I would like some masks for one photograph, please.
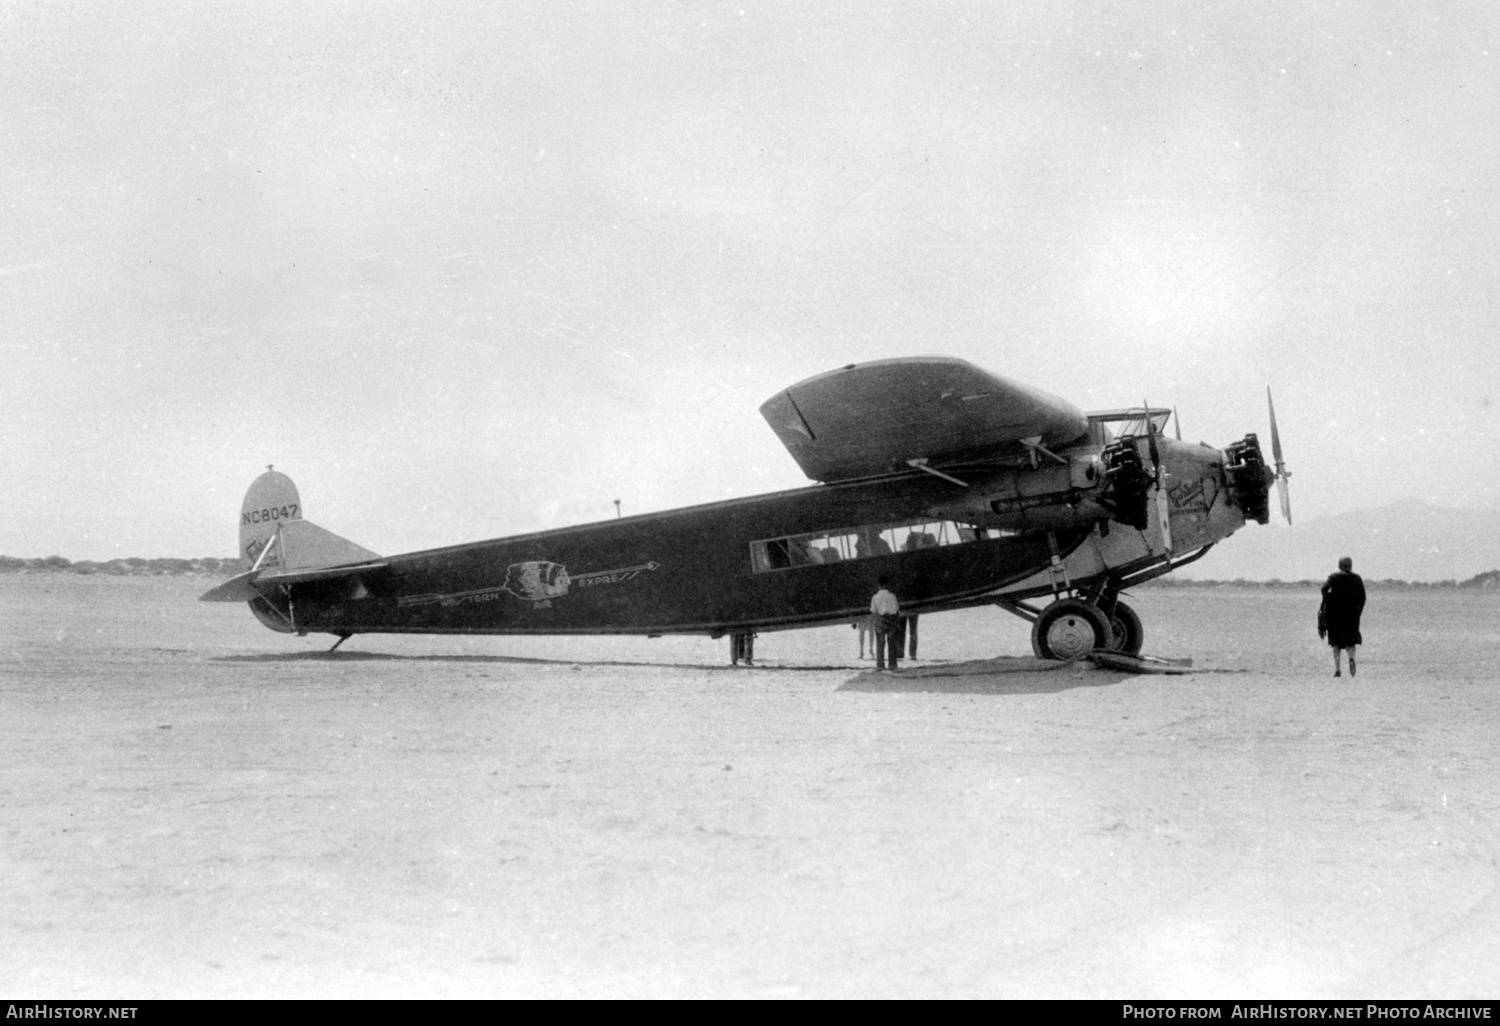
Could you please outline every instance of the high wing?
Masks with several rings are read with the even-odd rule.
[[[1050,447],[1071,442],[1085,433],[1089,422],[1082,411],[1059,397],[986,372],[962,359],[919,357],[874,361],[820,374],[791,386],[765,402],[759,410],[807,476],[815,481],[836,482],[906,470],[919,461],[935,466],[985,459],[1021,450],[1023,440]]]

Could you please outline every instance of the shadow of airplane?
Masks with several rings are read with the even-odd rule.
[[[1025,657],[1000,657],[995,659],[953,663],[933,662],[889,674],[863,668],[835,690],[842,692],[903,694],[920,693],[994,695],[1055,693],[1069,690],[1111,686],[1141,673],[1098,666],[1083,660],[1055,662]],[[766,672],[808,673],[847,672],[852,668],[847,664],[805,665],[760,664],[755,666],[608,660],[577,660],[498,655],[448,654],[411,655],[352,651],[306,651],[287,653],[266,653],[214,656],[208,661],[224,663],[265,664],[304,662],[339,664],[361,663],[464,664],[678,670],[721,673]]]
[[[1249,670],[1229,668],[1193,668],[1191,659],[1167,659],[1096,651],[1067,661],[1057,662],[1026,657],[1010,657],[909,668],[892,675],[868,670],[847,681],[839,690],[870,693],[1013,694],[1053,693],[1067,690],[1111,686],[1129,678],[1162,675],[1182,676],[1208,674],[1245,673]]]
[[[1108,687],[1136,674],[1100,668],[1086,661],[1073,660],[1062,662],[1016,657],[1000,658],[906,669],[893,674],[869,670],[856,676],[840,687],[839,691],[870,693],[924,693],[992,695],[1053,693],[1081,688]]]
[[[443,654],[410,655],[351,651],[325,651],[286,652],[215,656],[208,658],[211,662],[252,664],[298,662],[324,662],[342,664],[361,662],[464,663],[475,664],[507,664],[576,667],[612,667],[734,672],[760,671],[813,672],[847,671],[852,668],[847,665],[806,665],[758,664],[753,666],[612,660],[587,660],[495,655]]]

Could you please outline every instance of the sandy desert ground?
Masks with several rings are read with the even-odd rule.
[[[355,637],[334,659],[319,655],[330,639],[275,636],[239,607],[196,603],[208,579],[0,576],[0,802],[0,987],[13,996],[676,996],[1493,997],[1500,989],[1500,783],[1494,657],[1500,636],[1500,597],[1373,592],[1359,677],[1337,679],[1312,629],[1315,594],[1271,590],[1149,589],[1135,594],[1152,653],[1195,660],[1191,676],[1137,676],[1080,667],[1044,673],[874,677],[856,659],[852,629],[762,635],[757,669],[727,668],[727,640]],[[995,610],[923,618],[923,665],[1030,653],[1024,624]]]

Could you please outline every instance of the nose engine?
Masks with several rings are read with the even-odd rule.
[[[1242,441],[1230,444],[1225,450],[1226,462],[1226,477],[1235,500],[1248,520],[1252,519],[1263,525],[1269,522],[1269,502],[1271,486],[1278,476],[1266,463],[1256,433],[1248,433]]]

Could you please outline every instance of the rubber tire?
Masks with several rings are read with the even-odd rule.
[[[1141,619],[1134,609],[1123,602],[1117,601],[1111,621],[1111,636],[1110,650],[1130,655],[1138,655],[1143,647],[1144,639],[1144,629]]]
[[[1033,651],[1040,659],[1063,660],[1077,657],[1095,649],[1108,649],[1112,633],[1108,621],[1099,608],[1082,600],[1069,598],[1056,601],[1044,608],[1033,625],[1032,638]]]

